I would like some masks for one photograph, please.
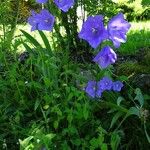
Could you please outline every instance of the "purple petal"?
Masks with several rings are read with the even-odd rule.
[[[37,3],[45,3],[49,0],[36,0]]]
[[[53,27],[55,19],[53,15],[51,14],[50,13],[48,10],[44,9],[39,12],[41,13],[38,13],[38,14],[33,11],[32,14],[33,15],[29,17],[28,22],[31,26],[32,26],[31,31],[38,30],[44,30],[51,31]]]
[[[114,53],[113,49],[110,48],[112,47],[106,46],[96,55],[96,57],[92,60],[97,63],[98,63],[101,68],[105,68],[109,66],[111,64],[115,63],[116,59],[117,61],[117,56],[115,52]]]
[[[113,83],[111,79],[107,77],[103,77],[98,83],[99,90],[100,89],[102,90],[100,91],[111,90],[112,89],[112,85]]]
[[[51,31],[53,27],[55,19],[54,16],[49,13],[49,11],[44,9],[45,10],[41,10],[40,15],[39,17],[41,21],[40,22],[38,25],[38,29],[40,30],[44,30]]]
[[[121,81],[117,81],[113,83],[113,90],[116,91],[121,91],[122,86],[123,88],[123,83]]]
[[[126,34],[131,26],[124,18],[123,14],[121,13],[118,14],[111,19],[108,24],[108,27],[107,27],[109,35],[109,39],[112,40],[113,43],[116,48],[118,48],[120,45],[120,43],[125,43],[126,41]]]
[[[58,8],[65,12],[67,12],[74,4],[74,0],[54,0],[54,1]]]
[[[87,84],[86,88],[85,89],[86,93],[93,98],[95,97],[96,85],[96,81],[89,81]]]

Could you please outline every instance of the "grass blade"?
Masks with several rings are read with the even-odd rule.
[[[28,33],[22,30],[20,30],[27,39],[36,47],[41,47],[40,43],[33,37]]]
[[[44,43],[46,48],[50,53],[52,56],[52,50],[49,42],[48,39],[45,34],[41,31],[39,31],[39,33]]]

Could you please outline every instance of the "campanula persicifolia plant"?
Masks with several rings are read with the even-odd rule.
[[[35,11],[31,10],[31,15],[27,20],[31,27],[31,30],[35,37],[22,29],[23,37],[20,41],[16,41],[14,49],[18,46],[18,42],[24,45],[25,51],[18,56],[15,55],[14,59],[7,62],[1,50],[0,53],[1,58],[0,73],[0,84],[1,88],[0,93],[0,114],[3,114],[0,120],[0,143],[2,143],[4,149],[18,149],[19,145],[21,150],[77,150],[87,149],[92,150],[97,149],[106,150],[129,149],[146,149],[144,140],[149,138],[146,127],[148,112],[144,105],[144,97],[140,89],[134,89],[128,83],[128,78],[124,76],[117,76],[114,71],[119,57],[116,50],[127,40],[127,32],[131,25],[125,19],[123,14],[119,13],[110,20],[106,12],[89,14],[83,20],[82,29],[76,23],[79,18],[76,15],[77,8],[83,7],[82,3],[94,2],[89,0],[85,1],[61,0],[36,0],[39,10]],[[91,61],[87,63],[80,63],[73,60],[74,58],[70,59],[70,55],[75,49],[82,56],[82,49],[87,53],[92,51]],[[105,1],[95,1],[94,5],[99,3]],[[142,125],[144,125],[144,134],[141,129]],[[22,57],[26,53],[28,57]],[[4,74],[2,70],[5,70]]]
[[[120,44],[121,43],[125,43],[126,41],[126,34],[129,29],[131,25],[125,20],[123,14],[119,13],[111,19],[108,23],[107,29],[104,25],[104,20],[102,15],[91,16],[87,18],[87,19],[83,24],[82,28],[79,34],[79,38],[86,40],[93,48],[97,48],[104,40],[111,40],[116,48],[119,48]],[[47,30],[51,31],[54,23],[54,18],[50,13],[48,17],[48,11],[44,10],[37,15],[32,13],[32,17],[29,18],[29,22],[32,26],[32,31],[35,30]],[[105,90],[104,86],[107,86],[106,87],[110,84],[109,89],[106,88],[106,90],[116,89],[119,89],[119,92],[123,86],[123,84],[118,81],[115,82],[115,87],[115,89],[113,84],[107,79],[103,78],[105,79],[101,80],[97,83],[94,81],[89,82],[86,89],[85,90],[89,95],[93,97],[98,96],[96,97],[101,97],[102,92]],[[116,54],[112,48],[108,46],[105,46],[97,55],[93,60],[95,62],[103,69],[114,63],[117,59],[117,55]],[[70,7],[73,6],[74,2],[73,0],[63,1],[59,1],[55,0],[54,2],[57,6],[60,9],[65,12],[67,12]],[[45,3],[48,1],[37,1],[37,2],[41,3]],[[47,29],[46,26],[49,26],[50,29]],[[46,14],[43,12],[47,13],[47,17],[46,18]],[[121,84],[116,84],[118,82]]]
[[[105,27],[104,20],[104,15],[100,14],[93,16],[89,16],[85,22],[83,23],[82,28],[78,35],[79,38],[87,41],[92,48],[97,49],[103,41],[112,41],[115,48],[119,48],[121,43],[125,43],[127,39],[126,35],[131,26],[124,18],[124,16],[121,12],[108,21],[108,25],[106,26]],[[88,81],[87,85],[84,89],[84,90],[90,97],[95,98],[101,98],[104,91],[117,91],[117,92],[121,91],[122,87],[124,86],[122,82],[120,81],[112,81],[112,79],[106,76],[103,77],[103,78],[98,81],[96,81],[92,80]],[[44,8],[38,13],[32,11],[31,15],[28,20],[28,22],[31,26],[31,31],[38,30],[43,31],[41,30],[52,31],[55,23],[55,15],[51,13],[48,9]],[[117,60],[117,55],[113,49],[108,45],[107,45],[102,48],[94,58],[93,61],[97,64],[99,65],[100,69],[107,69],[110,65],[115,63]],[[54,4],[63,12],[61,13],[67,13],[68,10],[75,5],[75,1],[73,0],[54,0]],[[36,0],[37,3],[41,3],[46,5],[48,2],[48,0]],[[51,7],[50,5],[48,8]]]
[[[126,42],[126,34],[129,29],[131,25],[125,20],[122,13],[119,13],[119,14],[112,18],[108,23],[107,29],[105,29],[103,21],[103,17],[102,15],[98,15],[93,17],[90,16],[85,22],[82,27],[82,29],[80,33],[79,32],[79,37],[88,41],[90,45],[94,48],[97,48],[102,41],[107,40],[111,40],[116,48],[119,48],[120,44]],[[106,79],[104,78],[97,83],[94,81],[89,82],[86,89],[85,90],[89,95],[93,97],[98,96],[96,97],[101,97],[101,93],[105,90],[105,86],[106,86],[106,90],[117,89],[119,89],[119,92],[123,86],[123,84],[118,81],[115,82],[115,89],[114,86],[111,80],[107,78]],[[115,63],[115,62],[117,59],[117,55],[114,51],[110,46],[105,46],[95,57],[93,60],[95,62],[99,65],[101,69],[103,69],[107,67],[111,64]],[[92,93],[95,92],[94,94]]]

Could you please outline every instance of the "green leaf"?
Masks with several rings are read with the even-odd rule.
[[[79,139],[74,139],[76,140],[72,140],[72,143],[77,146],[80,146],[81,144],[81,140]]]
[[[101,150],[108,150],[107,144],[103,143],[101,146]]]
[[[31,140],[33,139],[33,136],[29,136],[29,137],[23,140],[20,140],[19,138],[20,147],[21,145],[20,149],[23,150],[25,149],[23,148],[26,148]]]
[[[47,134],[46,137],[47,138],[49,139],[47,140],[51,140],[57,135],[55,134],[49,133],[51,134]]]
[[[98,148],[99,146],[99,139],[98,141],[95,137],[90,140],[90,145],[91,143],[92,148]]]
[[[138,108],[134,107],[130,107],[130,108],[127,114],[128,116],[132,115],[136,115],[136,116],[140,117],[140,110]]]
[[[86,120],[87,120],[89,113],[88,106],[87,102],[83,107],[83,115],[85,119]]]
[[[62,112],[58,105],[54,106],[51,110],[51,112],[53,112],[57,114],[58,116],[62,116]]]
[[[74,94],[72,93],[73,92],[69,93],[67,100],[69,101],[73,98]]]
[[[121,97],[118,97],[117,101],[117,105],[120,106],[120,104],[124,99],[124,98],[120,96]]]
[[[34,52],[33,51],[27,44],[23,42],[24,43],[22,43],[26,50],[27,51],[30,53]]]
[[[141,108],[144,104],[144,98],[142,93],[140,89],[138,88],[137,87],[135,91],[136,97],[133,99],[136,100],[139,102]]]
[[[119,76],[118,79],[119,80],[124,81],[128,81],[129,80],[127,76],[121,75],[123,76]]]
[[[144,123],[144,128],[145,134],[149,143],[150,143],[150,136],[148,135],[145,122]]]
[[[115,109],[122,112],[127,113],[128,111],[129,110],[121,106],[118,106],[118,105],[111,102],[105,102],[107,101],[104,102],[100,105],[104,105],[102,104],[107,105],[105,106],[112,108],[110,109]]]
[[[44,31],[39,31],[39,33],[45,45],[45,47],[49,52],[52,57],[53,52],[52,54],[52,50],[49,42],[47,37],[46,36],[43,32]]]
[[[72,126],[71,125],[68,129],[70,130],[68,130],[69,132],[67,133],[74,135],[74,134],[78,134],[78,131],[76,127]]]
[[[110,109],[107,113],[115,113],[113,112],[118,111],[114,108]]]
[[[113,126],[117,121],[124,113],[120,112],[117,112],[114,116],[111,122],[110,128],[114,127]]]
[[[35,109],[36,111],[39,106],[41,102],[41,100],[37,99],[34,106],[34,111]]]
[[[52,84],[51,80],[49,78],[45,77],[43,78],[46,88],[49,88]]]
[[[99,125],[98,130],[101,136],[103,134],[108,134],[108,133],[105,129],[100,126]]]
[[[41,47],[41,46],[37,40],[28,33],[26,31],[20,30],[29,41],[36,47]]]
[[[73,116],[71,112],[70,112],[67,117],[67,121],[68,121],[70,125],[73,119]]]
[[[113,134],[112,132],[111,139],[111,146],[112,150],[117,150],[120,142],[121,140],[120,136],[115,132]]]
[[[120,123],[117,128],[118,129],[121,125],[128,117],[132,115],[136,115],[136,116],[140,117],[140,110],[138,108],[134,107],[130,107],[130,108],[127,112],[123,119]]]
[[[57,121],[54,121],[53,125],[55,129],[57,129],[59,124],[59,121],[55,120]]]

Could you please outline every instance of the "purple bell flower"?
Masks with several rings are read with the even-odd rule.
[[[97,16],[93,16],[87,17],[89,18],[85,21],[79,34],[79,38],[86,40],[93,48],[97,48],[102,41],[106,39],[107,39],[108,35],[103,23],[103,16],[101,15],[95,15]]]
[[[107,46],[105,46],[96,56],[93,60],[94,62],[98,63],[101,68],[105,68],[111,64],[115,63],[115,62],[117,59],[117,55],[116,54],[111,47]]]
[[[103,77],[97,84],[98,84],[99,89],[101,89],[101,91],[109,90],[113,89],[112,88],[113,83],[111,79],[107,77]]]
[[[120,13],[115,16],[109,21],[107,29],[108,29],[109,38],[113,43],[116,48],[119,48],[120,44],[121,43],[125,43],[127,38],[126,35],[126,34],[131,26],[124,18],[123,14],[121,13]]]
[[[36,0],[37,3],[45,3],[49,0]]]
[[[112,88],[113,83],[112,80],[107,77],[103,77],[100,81],[96,82],[97,81],[90,81],[88,82],[86,88],[85,86],[85,91],[90,97],[95,98],[101,98],[102,94],[105,90],[111,90]]]
[[[28,19],[28,23],[32,26],[31,29],[31,31],[38,30],[38,26],[39,20],[37,13],[33,11],[31,11],[31,15]]]
[[[97,98],[101,98],[103,90],[100,84],[100,82],[97,82],[97,86],[96,95]]]
[[[85,87],[85,92],[90,96],[93,98],[95,98],[96,86],[96,81],[89,81],[87,84],[86,89]]]
[[[121,81],[117,81],[113,83],[113,90],[115,91],[119,91],[117,92],[121,91],[122,87],[123,87],[123,83]]]
[[[51,31],[53,27],[55,19],[53,15],[49,13],[49,11],[45,9],[41,10],[41,11],[39,15],[40,22],[38,26],[39,31],[40,30],[44,30]]]
[[[51,14],[50,13],[48,10],[44,9],[42,10],[41,10],[39,14],[35,13],[36,12],[32,11],[32,17],[31,15],[28,19],[28,23],[32,26],[31,31],[38,30],[42,30],[51,31],[53,28],[54,23],[55,19],[53,15]]]
[[[74,0],[54,0],[54,2],[57,6],[58,8],[65,12],[67,12],[70,8],[71,7],[74,5]]]
[[[85,91],[90,97],[95,98],[100,98],[102,94],[103,91],[102,90],[100,86],[99,87],[96,81],[89,81],[87,84],[86,89],[85,87]]]

